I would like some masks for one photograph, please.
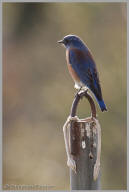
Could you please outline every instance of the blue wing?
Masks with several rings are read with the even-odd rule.
[[[96,65],[89,51],[85,50],[85,51],[73,48],[69,50],[69,63],[70,63],[82,82],[93,92],[98,101],[102,100],[102,96],[100,84],[98,74],[96,67]]]

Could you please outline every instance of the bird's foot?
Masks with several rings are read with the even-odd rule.
[[[77,91],[75,94],[75,98],[76,97],[77,93],[78,95],[82,88],[83,87],[81,87],[76,84],[75,85],[74,87],[78,90]]]
[[[70,167],[76,174],[76,163],[74,159],[72,157],[72,156],[68,158],[67,163],[68,167]]]
[[[81,86],[77,83],[75,83],[74,88],[78,90],[79,90],[83,87]]]
[[[88,88],[86,87],[81,87],[79,91],[78,90],[78,95],[82,95],[80,94],[84,93],[88,91]]]

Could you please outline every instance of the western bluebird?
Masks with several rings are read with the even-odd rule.
[[[103,100],[100,84],[99,78],[95,62],[88,48],[85,44],[78,36],[72,35],[68,35],[64,37],[63,40],[58,41],[58,43],[62,43],[66,48],[66,57],[68,68],[69,71],[75,83],[75,88],[78,89],[84,88],[86,87],[91,90],[95,97],[101,109],[101,111],[107,111],[106,105],[105,104]]]

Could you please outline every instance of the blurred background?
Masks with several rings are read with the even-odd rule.
[[[102,132],[101,178],[101,185],[103,190],[115,190],[126,189],[126,92],[126,3],[3,3],[3,185],[8,184],[31,184],[54,186],[53,190],[68,190],[70,182],[69,179],[69,170],[66,164],[67,163],[62,127],[70,111],[71,106],[75,93],[74,84],[68,72],[65,57],[65,49],[56,42],[68,34],[75,34],[81,37],[91,50],[98,68],[104,99],[109,111],[103,114],[96,103],[98,117],[101,124]],[[82,100],[79,106],[78,112],[78,116],[82,118],[90,115],[90,108],[87,100]]]

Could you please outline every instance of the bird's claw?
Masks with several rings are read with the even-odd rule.
[[[88,88],[84,87],[85,88],[81,88],[78,92],[78,96],[79,95],[85,94],[88,90]]]
[[[67,161],[67,163],[68,167],[70,167],[76,174],[76,165],[75,160],[71,157],[69,157]]]

